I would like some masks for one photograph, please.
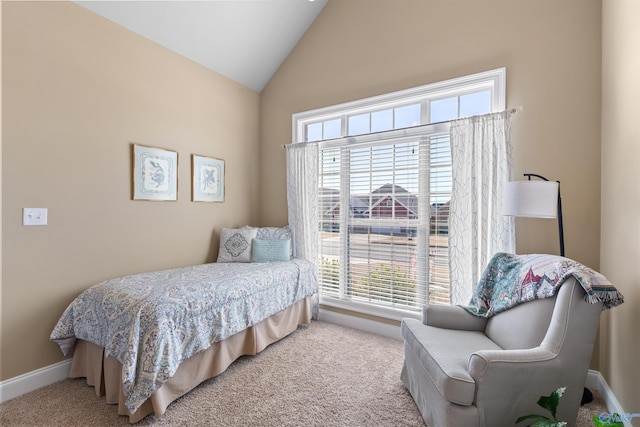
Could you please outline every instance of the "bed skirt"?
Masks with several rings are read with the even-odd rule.
[[[118,414],[128,416],[130,423],[137,423],[149,414],[162,415],[170,403],[191,390],[202,382],[223,372],[233,361],[244,355],[255,355],[271,344],[295,331],[300,324],[308,324],[311,320],[311,296],[264,320],[258,324],[215,344],[208,349],[185,360],[178,368],[175,374],[153,393],[135,413],[131,413],[124,403],[125,399],[121,379],[121,363],[111,356],[104,357],[104,348],[83,340],[78,340],[74,352],[70,374],[71,378],[86,378],[87,384],[93,386],[97,395],[106,397],[106,404],[118,404]]]

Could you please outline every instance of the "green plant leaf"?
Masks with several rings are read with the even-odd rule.
[[[550,411],[553,417],[553,419],[557,421],[556,415],[556,411],[559,404],[560,399],[566,390],[566,387],[561,387],[556,390],[549,396],[543,396],[537,401],[538,405]]]
[[[528,427],[566,427],[567,423],[563,421],[558,421],[556,417],[556,412],[560,399],[566,390],[566,387],[560,387],[548,396],[544,396],[540,397],[537,403],[541,407],[550,411],[553,417],[553,421],[547,417],[540,415],[533,414],[519,417],[516,421],[517,424],[525,420],[536,420]]]

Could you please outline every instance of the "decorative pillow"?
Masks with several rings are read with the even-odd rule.
[[[252,242],[251,251],[251,262],[260,263],[267,262],[286,261],[290,261],[291,243],[291,239],[258,239],[254,238]]]
[[[271,240],[280,239],[293,241],[292,231],[288,225],[280,228],[276,227],[264,227],[258,228],[256,239]],[[293,254],[293,246],[294,245],[290,244],[290,251],[289,256],[291,257]]]
[[[249,226],[236,229],[232,229],[222,228],[220,235],[220,244],[217,262],[251,262],[251,245],[252,241],[256,236],[258,229],[254,227],[247,227]]]

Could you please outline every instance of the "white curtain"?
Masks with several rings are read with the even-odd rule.
[[[287,200],[289,225],[292,231],[293,239],[294,257],[306,259],[317,265],[318,252],[317,248],[318,226],[317,204],[318,192],[318,143],[297,143],[286,145],[287,181]],[[316,294],[313,302],[312,313],[314,318],[318,319],[318,295]]]
[[[317,263],[317,255],[318,217],[317,213],[318,181],[318,143],[298,143],[286,145],[287,161],[287,200],[289,224],[292,230],[294,242],[294,256]]]
[[[449,225],[449,245],[451,304],[468,304],[474,287],[491,257],[497,252],[515,252],[514,218],[502,215],[503,192],[511,171],[511,148],[510,133],[511,111],[500,112],[456,120],[451,123],[450,137],[452,156],[452,192]]]

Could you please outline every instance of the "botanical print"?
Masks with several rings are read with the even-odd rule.
[[[192,193],[193,201],[218,202],[224,202],[225,173],[224,168],[224,160],[200,156],[194,154],[192,157]]]
[[[200,190],[201,194],[216,195],[220,193],[220,186],[221,182],[220,173],[220,168],[212,165],[202,165],[200,169]]]
[[[132,175],[133,183],[133,200],[177,200],[177,178],[178,156],[178,152],[163,149],[132,144],[133,166],[133,171]]]
[[[171,172],[171,163],[169,159],[147,153],[142,154],[143,166],[141,175],[143,182],[143,188],[144,192],[159,193],[165,193],[170,190],[169,179]]]

